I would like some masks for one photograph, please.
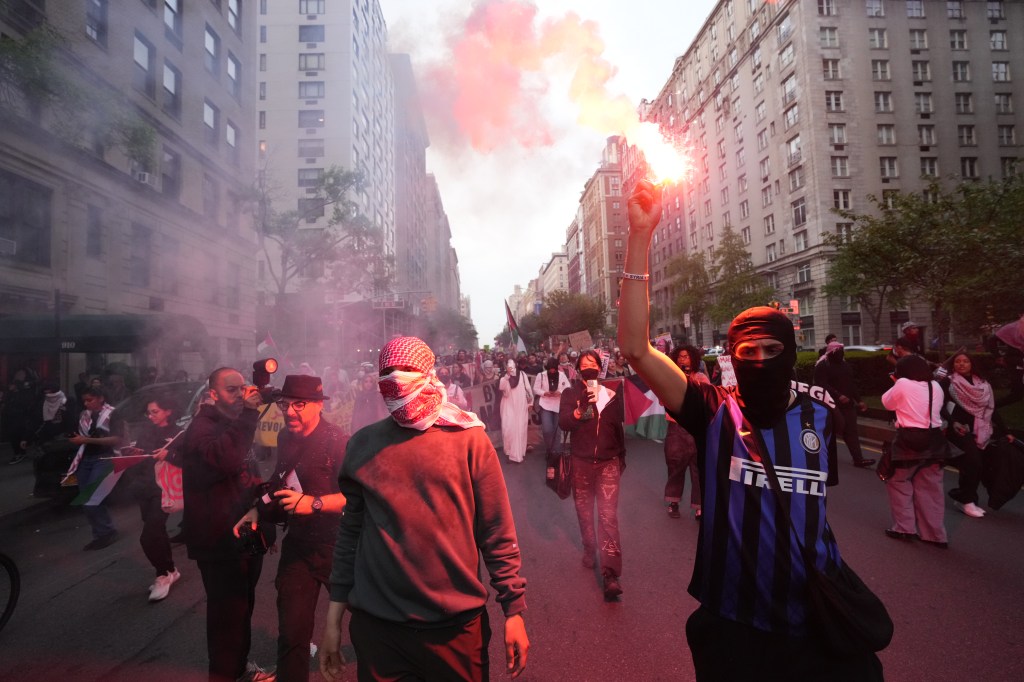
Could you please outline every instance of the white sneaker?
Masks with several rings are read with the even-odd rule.
[[[170,588],[181,576],[179,571],[176,568],[174,571],[157,577],[152,585],[150,589],[149,602],[156,602],[164,599],[168,596]]]
[[[275,682],[276,678],[276,671],[267,671],[262,668],[253,661],[248,661],[246,667],[246,672],[238,680],[238,682]]]
[[[981,518],[985,516],[985,511],[973,503],[963,504],[959,502],[954,502],[955,506],[966,515],[975,518]]]

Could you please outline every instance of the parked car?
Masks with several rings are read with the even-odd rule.
[[[706,350],[704,354],[705,356],[709,356],[716,357],[724,354],[725,352],[723,347],[719,346],[715,346]]]
[[[870,352],[887,351],[891,350],[891,346],[883,345],[849,345],[844,347],[844,351],[857,351]]]

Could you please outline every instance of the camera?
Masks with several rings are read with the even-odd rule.
[[[276,358],[266,358],[254,362],[252,366],[252,385],[259,391],[261,398],[263,404],[269,404],[272,400],[273,387],[270,385],[271,375],[277,372],[279,366]]]
[[[248,523],[244,523],[239,529],[239,537],[237,543],[238,551],[243,554],[251,556],[258,556],[266,554],[268,550],[268,543],[261,528],[257,527],[254,531]]]

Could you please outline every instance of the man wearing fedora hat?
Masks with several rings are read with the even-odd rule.
[[[309,679],[309,645],[313,632],[316,607],[321,587],[327,588],[338,521],[344,509],[346,498],[338,489],[338,478],[349,435],[322,417],[323,402],[330,398],[324,395],[322,379],[308,375],[287,375],[282,388],[271,395],[284,416],[285,426],[278,439],[278,461],[267,492],[235,526],[235,536],[243,524],[248,523],[255,530],[258,523],[285,523],[287,531],[284,537],[277,575],[279,630],[277,658],[277,679],[283,682]]]

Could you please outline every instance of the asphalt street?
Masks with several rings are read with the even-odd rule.
[[[685,620],[696,604],[686,591],[696,544],[697,526],[692,517],[668,518],[662,499],[665,471],[660,444],[631,439],[619,506],[624,550],[623,597],[616,603],[603,602],[599,573],[582,567],[578,526],[571,500],[559,500],[544,484],[544,458],[531,453],[524,464],[503,463],[523,552],[528,589],[526,622],[531,643],[527,670],[519,679],[530,681],[693,680],[692,665],[684,634]],[[142,526],[133,505],[113,509],[122,537],[105,551],[83,552],[90,533],[80,510],[36,510],[0,518],[0,549],[16,559],[23,575],[23,593],[14,617],[0,636],[0,679],[35,681],[194,681],[205,680],[205,607],[199,574],[180,545],[173,550],[183,577],[165,601],[149,605],[147,595],[152,575],[136,539]],[[885,601],[897,626],[893,644],[881,654],[888,681],[1007,681],[1024,679],[1024,614],[1024,494],[980,520],[968,518],[947,505],[948,550],[889,539],[882,533],[889,520],[884,487],[870,471],[855,469],[841,445],[840,486],[829,490],[829,515],[844,557]],[[275,556],[268,556],[259,590],[252,657],[263,665],[273,665],[276,631]],[[501,614],[491,601],[490,612],[495,631],[490,650],[493,680],[504,679]],[[946,488],[955,486],[956,473],[946,472]],[[349,664],[344,679],[355,680],[355,664]],[[327,610],[325,596],[318,616]]]

